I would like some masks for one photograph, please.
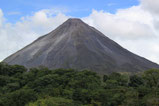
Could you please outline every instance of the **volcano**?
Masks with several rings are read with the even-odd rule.
[[[99,31],[83,22],[82,20],[74,18],[70,18],[72,19],[69,19],[57,28],[51,32],[39,38],[32,43],[17,52],[10,56],[6,58],[3,62],[5,62],[12,65],[14,64],[23,65],[27,67],[27,68],[43,66],[47,67],[50,69],[56,69],[60,68],[69,69],[83,70],[87,69],[102,74],[114,72],[138,72],[153,68],[159,68],[159,65],[148,60],[142,57],[136,55],[125,49],[115,42],[107,37]]]

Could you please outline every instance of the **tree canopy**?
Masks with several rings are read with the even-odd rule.
[[[4,63],[0,63],[0,106],[59,106],[116,106],[118,105],[123,106],[148,106],[159,105],[159,100],[158,102],[159,94],[159,69],[153,69],[146,71],[142,73],[132,74],[117,73],[113,73],[101,76],[94,72],[86,70],[80,71],[75,70],[71,69],[61,69],[51,70],[47,68],[43,67],[37,68],[33,68],[28,71],[24,66],[16,65],[9,65]]]

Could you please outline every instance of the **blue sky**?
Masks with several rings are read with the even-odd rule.
[[[115,13],[116,10],[121,8],[123,8],[121,9],[130,7],[134,5],[138,5],[139,4],[138,0],[82,0],[84,1],[80,0],[1,0],[0,3],[0,7],[3,11],[4,12],[4,16],[6,19],[6,21],[13,23],[20,19],[23,15],[24,16],[30,15],[37,11],[44,9],[58,9],[63,11],[61,12],[65,12],[65,14],[70,16],[77,17],[83,17],[87,16],[91,13],[93,9],[98,10],[103,10],[111,13]]]

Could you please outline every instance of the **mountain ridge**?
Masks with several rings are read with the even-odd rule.
[[[52,69],[61,68],[71,68],[79,70],[87,69],[101,73],[103,74],[113,72],[137,72],[153,68],[159,68],[159,65],[148,60],[135,54],[130,52],[122,47],[117,43],[107,37],[102,33],[94,28],[85,23],[81,20],[76,18],[72,18],[70,19],[69,19],[61,25],[51,32],[41,37],[40,37],[32,43],[15,53],[7,58],[3,61],[9,64],[16,64],[23,65],[29,68],[32,67],[45,66]]]

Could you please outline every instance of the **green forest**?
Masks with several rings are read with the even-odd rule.
[[[36,68],[32,68],[28,71],[24,66],[16,65],[9,65],[5,63],[0,63],[0,106],[159,106],[159,70],[155,69],[147,70],[143,72],[134,74],[128,73],[113,73],[105,75],[100,75],[94,72],[86,70],[81,71],[77,71],[72,69],[61,69],[51,70],[47,68],[43,67]]]

